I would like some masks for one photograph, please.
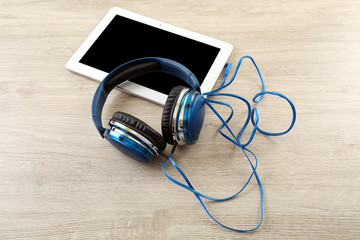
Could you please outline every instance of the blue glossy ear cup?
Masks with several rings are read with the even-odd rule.
[[[120,131],[116,128],[112,128],[105,131],[105,137],[113,146],[119,150],[124,154],[138,161],[144,162],[148,162],[153,160],[155,156],[156,155],[134,138],[134,136],[124,131]]]
[[[199,92],[195,91],[190,91],[187,97],[186,102],[183,119],[183,129],[181,129],[181,116],[178,121],[178,125],[177,129],[180,139],[183,133],[184,139],[187,144],[195,144],[198,139],[203,125],[205,114],[205,101],[203,96]]]
[[[139,161],[145,162],[152,161],[157,154],[165,149],[166,144],[161,135],[148,125],[139,119],[129,114],[122,112],[116,112],[113,116],[109,123],[111,128],[106,131],[106,137],[109,142],[118,149],[125,154]]]
[[[204,119],[205,113],[205,102],[203,97],[198,91],[192,90],[188,88],[179,86],[173,89],[170,93],[165,105],[163,113],[162,122],[162,130],[165,141],[170,144],[174,144],[176,142],[181,145],[186,144],[194,144],[198,139],[200,134]]]

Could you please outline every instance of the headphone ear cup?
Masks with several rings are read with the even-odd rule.
[[[165,141],[169,144],[173,145],[175,142],[172,131],[172,118],[175,106],[177,101],[179,97],[179,93],[186,87],[182,86],[176,86],[171,90],[165,103],[163,112],[162,117],[162,123],[161,125],[163,137]]]
[[[161,134],[160,134],[155,130],[147,124],[139,119],[129,114],[122,112],[116,112],[113,114],[112,121],[114,121],[124,125],[139,134],[144,137],[157,147],[160,152],[162,152],[166,147],[166,143],[163,138]]]

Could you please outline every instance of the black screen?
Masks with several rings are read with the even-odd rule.
[[[116,15],[99,37],[81,59],[80,62],[84,64],[108,73],[118,66],[126,62],[137,58],[148,57],[162,57],[174,60],[182,64],[191,70],[195,75],[201,85],[217,55],[220,49],[182,36],[172,33],[129,19]],[[173,87],[179,85],[187,85],[184,82],[176,77],[162,73],[151,73],[132,79],[133,82],[158,91],[167,95]]]

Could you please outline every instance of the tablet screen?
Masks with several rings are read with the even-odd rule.
[[[191,70],[195,75],[201,85],[210,69],[220,50],[219,48],[163,30],[118,15],[117,14],[81,59],[79,62],[108,73],[118,66],[126,62],[137,58],[148,57],[162,57],[174,60],[182,64]],[[176,77],[162,73],[150,73],[131,80],[136,83],[167,95],[174,86],[181,85],[186,85],[184,82]]]

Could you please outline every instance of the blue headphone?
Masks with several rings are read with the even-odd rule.
[[[166,147],[166,143],[173,145],[175,144],[195,144],[198,138],[203,124],[205,113],[205,102],[204,98],[200,93],[200,86],[196,77],[191,71],[181,64],[169,59],[154,57],[147,57],[138,59],[122,64],[107,75],[98,87],[95,93],[92,104],[92,118],[95,125],[102,138],[106,138],[112,145],[125,154],[139,161],[146,162],[153,160],[155,156],[162,152]],[[102,125],[101,117],[103,108],[108,95],[116,86],[123,82],[151,72],[161,72],[175,76],[181,79],[191,87],[178,86],[173,88],[170,92],[166,101],[163,112],[161,125],[162,135],[147,124],[139,119],[129,114],[122,112],[115,112],[112,117],[109,123],[111,129],[105,129]]]

